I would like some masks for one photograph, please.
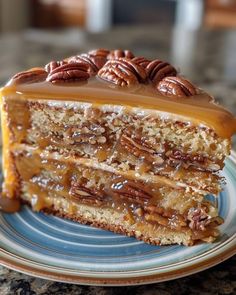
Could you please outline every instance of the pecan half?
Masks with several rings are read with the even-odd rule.
[[[144,68],[148,67],[147,66],[151,61],[147,59],[144,57],[134,57],[132,60],[132,61],[141,66]]]
[[[120,142],[121,146],[131,154],[132,154],[137,157],[142,158],[149,162],[150,163],[157,165],[161,165],[164,163],[164,159],[159,155],[157,155],[154,149],[150,148],[150,146],[144,141],[146,140],[141,137],[139,137],[137,132],[137,136],[133,136],[131,135],[128,129],[124,134],[122,134],[120,138]]]
[[[77,201],[81,201],[84,203],[90,204],[101,205],[104,201],[104,195],[100,190],[92,189],[85,187],[85,186],[75,182],[73,182],[70,190],[69,193],[73,200]]]
[[[155,85],[160,81],[167,76],[176,76],[177,72],[177,71],[173,66],[166,62],[165,62],[157,59],[152,61],[147,65],[146,70],[149,78]]]
[[[120,139],[120,143],[129,153],[134,155],[137,157],[141,157],[151,162],[153,162],[154,158],[154,150],[151,149],[140,142],[138,142],[133,139],[129,137],[124,134],[122,134]]]
[[[110,191],[118,196],[123,199],[126,199],[135,203],[142,204],[147,202],[152,198],[152,194],[147,190],[144,188],[143,184],[128,180],[121,177],[112,181],[110,185]]]
[[[106,63],[107,59],[102,55],[83,54],[75,56],[74,56],[69,59],[68,58],[68,63],[83,63],[87,64],[88,68],[88,72],[92,75],[95,75],[102,66]]]
[[[197,88],[189,81],[181,77],[165,77],[163,80],[158,83],[157,88],[158,91],[167,96],[186,97],[192,96],[197,94]]]
[[[46,77],[47,77],[47,73],[44,69],[40,68],[33,68],[33,69],[26,71],[18,73],[12,77],[15,83],[19,84],[22,83],[33,83],[45,81]]]
[[[87,64],[83,63],[70,63],[63,65],[56,68],[49,74],[46,80],[53,83],[73,82],[74,81],[87,81],[90,76],[88,72],[88,68]]]
[[[134,54],[129,50],[123,50],[118,49],[114,50],[110,51],[111,52],[107,55],[107,59],[114,59],[125,58],[130,59],[134,58]]]
[[[121,59],[111,60],[107,61],[105,65],[100,69],[98,73],[98,77],[102,79],[115,84],[119,86],[129,86],[134,85],[139,83],[143,83],[146,81],[147,77],[145,70],[140,66],[131,61],[131,60],[123,58],[119,58]]]
[[[102,48],[97,49],[91,50],[87,53],[90,55],[97,56],[103,56],[104,58],[108,58],[107,57],[110,52],[110,50]]]
[[[52,61],[45,65],[45,70],[49,73],[50,73],[55,69],[65,64],[67,64],[67,62],[63,60],[61,61]]]

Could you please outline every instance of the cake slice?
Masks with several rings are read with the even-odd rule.
[[[2,100],[3,168],[4,175],[3,194],[0,203],[7,211],[13,211],[17,208],[18,201],[28,204],[34,211],[42,211],[83,223],[135,237],[149,243],[157,245],[174,244],[192,245],[198,241],[212,242],[219,234],[218,227],[223,221],[218,212],[216,204],[206,200],[205,196],[212,193],[216,198],[221,189],[222,179],[218,172],[224,167],[224,159],[230,153],[231,137],[236,130],[236,121],[233,115],[214,102],[213,98],[184,78],[179,75],[174,67],[166,62],[138,57],[128,50],[112,50],[98,49],[60,61],[52,61],[43,68],[35,68],[16,74],[1,91]]]

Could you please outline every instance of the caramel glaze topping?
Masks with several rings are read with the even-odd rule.
[[[170,117],[189,122],[191,124],[201,125],[213,130],[219,136],[223,138],[230,138],[236,131],[236,118],[229,112],[214,102],[213,98],[198,88],[189,81],[179,76],[176,69],[170,64],[157,59],[153,60],[149,60],[143,57],[135,57],[133,53],[128,50],[124,50],[118,49],[114,50],[100,49],[96,49],[83,54],[73,56],[60,61],[55,61],[51,62],[45,66],[45,70],[41,68],[34,68],[28,71],[16,74],[2,90],[2,94],[3,98],[7,99],[13,95],[18,95],[20,100],[29,99],[40,99],[87,102],[97,105],[104,104],[123,106],[124,108],[135,107],[161,111],[164,118]]]
[[[204,126],[210,128],[219,136],[223,138],[230,138],[236,131],[236,118],[228,111],[212,101],[212,97],[205,93],[201,92],[193,96],[183,97],[179,97],[171,96],[167,98],[160,93],[151,85],[137,84],[132,87],[117,87],[98,78],[94,77],[89,79],[87,83],[83,82],[52,85],[52,83],[46,81],[42,82],[27,84],[15,84],[13,80],[6,86],[2,90],[2,95],[3,99],[9,99],[18,96],[19,101],[26,101],[27,99],[36,100],[49,100],[76,101],[93,104],[97,106],[104,104],[111,105],[121,105],[128,110],[131,107],[143,108],[155,111],[156,110],[162,112],[163,118],[173,118],[177,120],[183,120],[191,124]]]

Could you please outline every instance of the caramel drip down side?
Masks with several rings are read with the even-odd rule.
[[[8,120],[8,115],[6,111],[5,109],[4,111],[4,100],[2,100],[1,107],[1,123],[2,129],[3,145],[2,149],[3,167],[3,175],[5,180],[4,180],[2,193],[2,197],[14,198],[17,194],[19,187],[19,181],[15,166],[13,155],[11,152],[11,133]]]

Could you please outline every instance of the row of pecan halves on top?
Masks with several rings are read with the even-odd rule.
[[[177,76],[177,70],[170,64],[157,59],[153,60],[149,60],[143,57],[135,57],[131,51],[127,50],[118,50],[96,49],[84,54],[73,56],[61,62],[52,62],[45,66],[48,73],[47,80],[53,83],[61,82],[66,77],[63,82],[68,82],[78,80],[84,80],[88,79],[87,72],[90,75],[96,75],[102,79],[120,86],[130,86],[142,83],[147,83],[151,82],[158,91],[167,96],[191,96],[197,94],[197,89],[192,83],[182,77]],[[87,69],[84,68],[83,73],[79,67],[79,64],[87,65]],[[76,67],[78,67],[78,72],[76,72]]]
[[[177,75],[177,70],[170,64],[157,59],[153,60],[149,60],[143,57],[135,57],[131,51],[127,50],[118,50],[96,49],[83,54],[70,57],[62,61],[52,61],[45,66],[44,74],[42,72],[40,77],[54,84],[67,82],[84,81],[88,80],[90,76],[97,76],[102,79],[109,82],[122,87],[135,85],[141,83],[147,84],[150,83],[161,93],[168,96],[191,96],[197,94],[197,88],[187,80]],[[23,72],[24,74],[29,72]]]

